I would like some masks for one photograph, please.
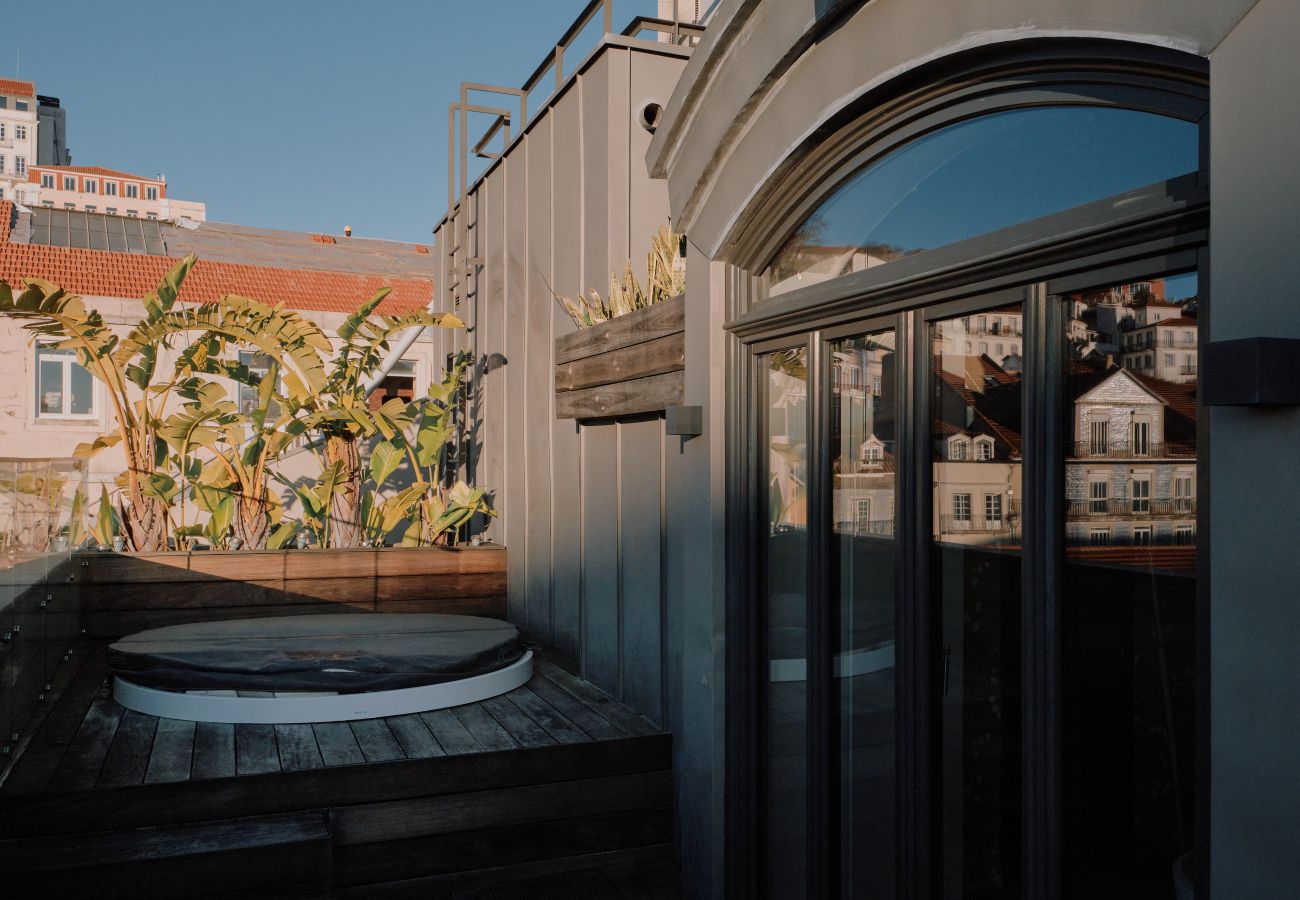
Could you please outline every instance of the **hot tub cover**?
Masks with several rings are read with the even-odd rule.
[[[487,618],[444,614],[324,614],[196,623],[153,629],[128,636],[110,646],[109,659],[113,671],[139,685],[167,690],[333,691],[345,693],[396,689],[441,683],[490,672],[511,665],[524,654],[518,630],[507,622]]]

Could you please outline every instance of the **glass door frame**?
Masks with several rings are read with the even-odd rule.
[[[1060,896],[1061,800],[1060,623],[1055,612],[1062,574],[1064,457],[1060,428],[1063,406],[1064,310],[1053,298],[1066,291],[1164,272],[1200,271],[1198,348],[1209,342],[1208,188],[1195,178],[1176,179],[1140,220],[1115,229],[1112,210],[1098,203],[1040,220],[1047,233],[1063,235],[1059,241],[999,255],[999,260],[960,271],[924,272],[905,285],[894,284],[796,315],[742,313],[726,327],[732,338],[728,422],[727,773],[727,894],[736,897],[758,896],[761,822],[758,811],[762,628],[760,575],[765,462],[761,356],[775,349],[806,345],[809,356],[809,569],[808,574],[809,706],[809,896],[834,895],[833,849],[838,847],[831,710],[828,572],[829,343],[838,337],[894,327],[899,350],[897,439],[911,446],[899,451],[896,515],[899,572],[896,603],[896,738],[898,897],[938,897],[939,818],[936,814],[934,614],[928,580],[931,533],[930,447],[925,439],[930,397],[928,322],[1015,299],[1024,303],[1025,410],[1022,460],[1023,516],[1021,631],[1022,743],[1021,881],[1025,898]],[[1209,500],[1207,416],[1198,415],[1197,779],[1197,846],[1208,840],[1208,618]],[[730,308],[739,313],[738,294],[750,294],[749,274],[732,269]],[[992,235],[969,242],[975,251],[1000,237]]]

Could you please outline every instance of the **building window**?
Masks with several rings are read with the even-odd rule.
[[[874,396],[881,396],[881,376],[874,376],[872,384],[872,392]]]
[[[1147,456],[1150,452],[1150,443],[1149,439],[1150,429],[1150,423],[1145,421],[1134,421],[1131,430],[1132,451],[1134,455]]]
[[[158,190],[156,186],[146,186],[146,199],[151,201],[158,200]]]
[[[860,499],[855,502],[855,533],[862,535],[871,533],[871,499]]]
[[[1092,546],[1107,546],[1110,542],[1110,530],[1106,528],[1091,529],[1089,533],[1089,544]]]
[[[949,459],[956,461],[963,461],[967,459],[967,449],[965,440],[959,437],[953,439],[950,443]]]
[[[1000,523],[1002,519],[1002,494],[985,494],[985,508],[984,513],[986,521],[994,523]]]
[[[1108,451],[1108,422],[1102,421],[1099,422],[1095,421],[1090,424],[1090,435],[1089,452],[1094,455],[1105,455]]]
[[[105,213],[109,215],[117,215],[118,210],[114,207],[106,207]]]
[[[1095,480],[1090,483],[1089,508],[1089,513],[1106,513],[1108,509],[1108,491],[1109,485],[1107,481],[1103,480]]]
[[[125,196],[130,199],[138,198],[138,184],[127,184],[125,187]]]
[[[1144,527],[1135,527],[1133,530],[1133,544],[1136,546],[1149,546],[1152,542],[1152,530],[1150,526]]]
[[[96,180],[90,179],[84,179],[84,192],[89,193],[98,193],[98,184]]]
[[[117,196],[118,192],[118,184],[115,182],[105,182],[104,187],[104,193],[108,196]]]
[[[71,210],[76,209],[76,204],[72,202],[66,202],[62,205],[65,209],[69,209]]]
[[[62,180],[63,182],[63,191],[76,191],[76,180],[75,176],[64,176]]]
[[[1175,363],[1175,358],[1173,354],[1168,354],[1168,353],[1164,355],[1164,365],[1168,368],[1174,367]],[[1172,341],[1170,341],[1170,345],[1172,345]]]
[[[1175,511],[1181,513],[1190,513],[1194,511],[1193,494],[1193,476],[1187,475],[1179,475],[1174,478],[1174,495]]]
[[[147,219],[153,220],[157,220],[157,214],[153,212],[147,212],[146,215]]]
[[[4,193],[3,188],[0,188],[0,200],[4,200]]]
[[[270,370],[273,358],[263,353],[253,352],[239,352],[239,362],[260,378],[266,376]],[[238,395],[237,400],[240,413],[247,415],[258,409],[258,388],[241,383],[238,388]],[[279,405],[273,401],[268,409],[269,416],[273,419],[277,418],[280,413]],[[277,390],[281,386],[277,384]]]
[[[3,155],[0,155],[0,174],[3,174],[4,170],[4,164],[5,160]]]
[[[91,374],[77,362],[75,355],[72,351],[38,345],[36,349],[36,414],[38,418],[93,418],[97,415],[95,386]]]
[[[17,124],[15,127],[15,140],[26,140],[27,136],[27,130],[25,125]]]
[[[1145,477],[1134,478],[1131,484],[1131,511],[1135,513],[1145,513],[1150,512],[1150,491],[1151,483],[1149,478]]]
[[[16,99],[15,102],[15,110],[20,111],[28,111],[29,107],[28,101]]]
[[[15,173],[20,176],[26,175],[27,170],[27,164],[25,156],[15,156]]]
[[[979,441],[977,444],[977,458],[981,461],[989,461],[993,459],[993,443],[990,441]]]
[[[953,495],[953,516],[955,521],[970,521],[971,517],[971,495],[968,493],[958,493]]]
[[[1193,526],[1185,525],[1175,526],[1174,535],[1174,543],[1178,545],[1193,545],[1195,542]]]
[[[47,189],[54,189],[55,180],[53,175],[47,173],[41,175],[41,187]]]
[[[97,207],[92,204],[86,204],[84,208],[86,212],[96,212]]]
[[[126,212],[126,216],[131,218],[135,218],[138,216],[138,212],[136,210],[132,210],[128,209]]]

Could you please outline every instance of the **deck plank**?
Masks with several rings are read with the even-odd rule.
[[[625,736],[625,732],[609,721],[599,713],[548,678],[536,675],[526,686],[543,699],[593,739],[598,740],[616,739]]]
[[[420,716],[447,755],[455,755],[482,752],[483,748],[457,717],[448,708],[421,713]]]
[[[235,724],[236,773],[240,775],[263,774],[280,771],[280,762],[276,742],[274,726],[265,724]]]
[[[312,726],[325,767],[364,763],[365,758],[352,731],[346,723],[317,723]]]
[[[408,759],[430,758],[445,755],[445,752],[418,714],[403,715],[386,719],[390,729]]]
[[[222,723],[197,723],[196,728],[192,778],[202,779],[236,776],[236,763],[234,725]]]
[[[382,762],[406,758],[402,749],[383,718],[352,721],[350,727],[367,762]]]
[[[191,774],[197,722],[163,718],[158,720],[157,728],[144,780],[148,784],[187,781]]]
[[[538,724],[559,743],[582,743],[590,740],[589,736],[538,695],[525,686],[509,694],[509,699]]]
[[[524,748],[552,745],[558,743],[549,733],[510,700],[510,693],[484,700],[481,704],[511,735]]]
[[[147,770],[158,722],[157,717],[146,715],[133,710],[126,710],[115,733],[96,783],[96,787],[116,787],[142,784]]]
[[[297,771],[322,768],[324,764],[311,724],[284,724],[274,726],[276,741],[280,759],[280,767],[282,771]]]
[[[476,703],[454,708],[451,711],[482,746],[485,750],[506,750],[516,748],[520,745],[480,704]]]
[[[106,645],[97,643],[84,652],[78,647],[79,660],[74,656],[75,671],[55,701],[47,718],[39,727],[0,789],[5,794],[33,793],[44,790],[59,767],[95,699],[103,688],[106,670]]]
[[[50,780],[50,789],[56,791],[66,791],[92,788],[97,780],[124,711],[118,704],[105,697],[99,697],[91,705],[72,743],[68,748],[58,769]]]
[[[633,900],[674,900],[681,896],[679,871],[672,861],[667,859],[650,859],[607,866],[602,869],[603,874],[620,890],[621,896]]]
[[[534,657],[535,670],[588,706],[613,724],[622,729],[630,736],[646,736],[661,732],[656,726],[630,708],[622,705],[595,686],[578,678],[550,660]]]
[[[621,893],[618,889],[603,873],[601,869],[591,868],[566,873],[572,897],[576,900],[614,900],[621,897]]]

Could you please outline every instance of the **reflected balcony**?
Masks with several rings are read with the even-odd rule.
[[[1067,519],[1112,518],[1135,518],[1140,519],[1163,518],[1183,518],[1196,516],[1196,498],[1154,499],[1111,498],[1107,499],[1068,500]]]
[[[1072,459],[1101,459],[1118,460],[1167,458],[1196,459],[1195,443],[1191,441],[1182,442],[1176,441],[1161,442],[1151,441],[1138,443],[1130,442],[1111,442],[1101,445],[1086,441],[1074,442]]]

